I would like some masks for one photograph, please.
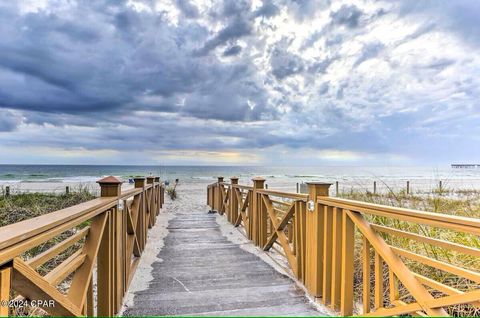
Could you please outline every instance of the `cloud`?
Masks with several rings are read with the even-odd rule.
[[[265,0],[260,7],[256,10],[255,9],[254,15],[258,17],[270,18],[276,16],[280,11],[279,7],[272,1],[270,0]]]
[[[222,29],[206,42],[203,46],[198,52],[199,55],[203,55],[207,54],[211,51],[219,46],[226,44],[229,41],[236,40],[240,38],[251,34],[252,31],[250,22],[240,17],[234,19],[231,23]]]
[[[330,15],[333,24],[337,25],[341,25],[345,26],[349,28],[355,28],[359,26],[360,20],[362,16],[362,12],[354,5],[347,5],[343,4],[337,11],[331,13]]]
[[[21,116],[17,113],[7,109],[0,109],[0,133],[10,132],[16,129],[18,125],[22,122],[22,120]]]
[[[178,7],[187,18],[196,18],[199,16],[199,12],[197,7],[188,0],[177,0],[176,3]]]
[[[241,46],[237,45],[233,45],[225,50],[223,54],[225,56],[233,56],[237,55],[241,52],[242,48]]]
[[[434,1],[373,2],[365,0],[336,2],[307,0],[221,1],[205,2],[189,0],[141,1],[47,1],[0,2],[0,143],[2,163],[28,157],[19,148],[34,149],[32,161],[95,162],[95,157],[107,158],[109,154],[126,161],[131,153],[142,153],[153,161],[194,162],[197,156],[203,162],[234,163],[245,154],[258,154],[248,160],[265,164],[278,163],[373,162],[398,158],[420,162],[444,162],[479,154],[471,145],[477,143],[480,85],[477,72],[480,68],[478,28],[479,4],[471,1],[442,2]],[[311,151],[316,156],[285,155],[290,152]]]

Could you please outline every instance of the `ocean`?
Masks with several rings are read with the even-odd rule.
[[[412,191],[419,190],[430,190],[436,188],[441,180],[443,188],[458,189],[480,189],[480,168],[462,169],[445,166],[429,167],[425,166],[341,166],[293,167],[228,166],[169,166],[95,165],[0,165],[0,186],[8,185],[20,191],[48,191],[65,189],[64,185],[82,185],[95,186],[95,181],[105,176],[114,175],[126,181],[134,176],[146,176],[151,175],[160,176],[161,180],[172,181],[178,178],[182,184],[198,183],[207,184],[216,181],[216,176],[224,176],[226,181],[231,176],[239,176],[241,184],[250,184],[253,177],[262,176],[266,178],[269,188],[275,188],[287,191],[295,191],[297,183],[318,181],[332,183],[334,188],[337,181],[341,190],[358,189],[372,190],[374,180],[377,184],[377,191],[397,190],[405,187],[408,180]]]

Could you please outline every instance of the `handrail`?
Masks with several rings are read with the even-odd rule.
[[[244,190],[253,190],[253,187],[252,186],[248,186],[244,185],[235,184],[233,185],[232,186],[232,187]]]
[[[101,197],[70,207],[6,226],[0,228],[0,316],[10,315],[9,308],[3,305],[8,302],[12,290],[26,299],[33,299],[39,302],[39,307],[51,315],[72,316],[88,315],[111,316],[118,312],[146,244],[148,229],[153,226],[164,200],[165,189],[158,177],[135,178],[135,188],[121,192],[121,181],[113,177],[108,177],[98,181],[101,188]],[[48,241],[50,248],[24,261],[21,255],[35,248]],[[44,263],[51,263],[49,267],[55,267],[46,274],[38,270]],[[58,285],[64,281],[63,288],[69,285],[66,297],[58,291]],[[94,276],[97,281],[97,301],[94,305],[93,290]],[[50,262],[56,257],[60,257],[61,262]],[[98,274],[93,275],[95,267]]]
[[[348,199],[319,196],[317,201],[327,201],[339,204],[343,204],[356,207],[370,210],[383,211],[394,214],[418,217],[426,219],[446,222],[458,225],[466,225],[480,229],[480,219],[478,219],[460,216],[455,216],[446,214],[416,210],[404,208],[397,207],[393,207],[371,203],[366,202],[356,201]]]
[[[113,207],[118,199],[116,198],[96,198],[96,199],[63,209],[36,217],[19,222],[0,227],[0,256],[2,250],[21,241],[27,240],[32,237],[69,221],[80,217],[93,211],[98,210],[99,212]]]
[[[479,294],[480,272],[479,266],[480,250],[477,246],[469,246],[464,238],[450,241],[447,237],[430,237],[421,226],[417,232],[415,225],[425,225],[433,229],[447,229],[457,233],[480,235],[480,219],[394,207],[328,196],[329,183],[308,183],[308,195],[264,189],[265,178],[253,178],[253,187],[235,184],[239,180],[232,177],[232,183],[218,182],[209,186],[207,202],[213,210],[226,215],[229,221],[236,226],[243,226],[246,236],[257,246],[268,252],[275,244],[282,249],[294,276],[304,285],[311,295],[320,298],[323,303],[347,316],[358,314],[364,316],[385,316],[402,314],[444,316],[455,311],[453,305],[461,304],[480,308]],[[426,245],[466,255],[466,264],[455,264],[432,255]],[[437,281],[423,272],[418,273],[408,265],[415,261],[423,271],[425,265],[448,274],[448,281]],[[354,287],[360,288],[361,283],[361,309],[355,309]],[[462,283],[466,279],[472,281],[472,285],[465,289],[449,285],[457,279]],[[407,246],[396,246],[396,241],[411,240]],[[402,224],[408,224],[407,230],[394,227]],[[405,289],[399,289],[400,282]],[[283,201],[277,198],[291,199]],[[353,277],[360,277],[360,282]]]
[[[301,200],[307,200],[308,198],[308,194],[292,193],[279,191],[271,190],[257,190],[257,193],[265,194],[266,195],[270,195],[278,197]]]
[[[333,205],[343,209],[361,212],[367,214],[391,217],[396,219],[414,222],[426,225],[430,225],[462,232],[472,233],[470,234],[480,235],[480,220],[477,219],[430,212],[419,211],[402,208],[391,207],[368,203],[336,198],[318,197],[318,202],[322,204]]]

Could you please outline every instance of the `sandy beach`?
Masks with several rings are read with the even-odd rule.
[[[266,186],[270,189],[275,189],[288,192],[297,192],[297,184],[314,181],[331,183],[330,191],[330,195],[336,195],[336,187],[335,180],[340,180],[338,188],[340,192],[358,191],[365,192],[374,192],[374,181],[376,184],[376,189],[378,193],[386,193],[392,191],[396,192],[406,190],[407,181],[409,181],[410,193],[428,193],[433,190],[438,189],[440,180],[428,179],[421,179],[413,180],[405,178],[404,180],[392,179],[360,178],[351,180],[341,180],[341,177],[337,178],[333,177],[327,178],[309,178],[308,180],[299,178],[274,178],[266,176]],[[10,193],[19,193],[44,192],[61,194],[66,192],[67,186],[70,191],[77,191],[81,189],[87,189],[94,194],[99,194],[99,185],[94,181],[68,181],[44,182],[0,181],[0,193],[7,185],[10,189]],[[467,179],[455,178],[441,180],[443,189],[452,191],[465,190],[476,190],[480,189],[480,179],[472,178]],[[194,179],[190,178],[180,179],[180,183],[185,191],[197,192],[201,193],[205,192],[207,185],[216,182],[216,178],[212,176],[210,179]],[[242,177],[238,182],[243,185],[252,185],[251,177]],[[128,180],[122,184],[122,190],[127,190],[133,188],[133,184],[129,183]],[[224,181],[229,182],[227,176]]]

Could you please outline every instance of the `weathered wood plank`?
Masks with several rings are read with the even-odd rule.
[[[237,244],[230,241],[222,235],[214,215],[201,213],[177,214],[168,224],[169,233],[164,240],[165,245],[157,256],[163,261],[153,263],[152,279],[147,290],[140,291],[135,294],[133,306],[126,309],[123,315],[208,315],[212,316],[223,315],[299,315],[306,316],[325,315],[325,312],[320,312],[310,303],[304,292],[288,277],[278,272],[255,255],[244,250]]]

